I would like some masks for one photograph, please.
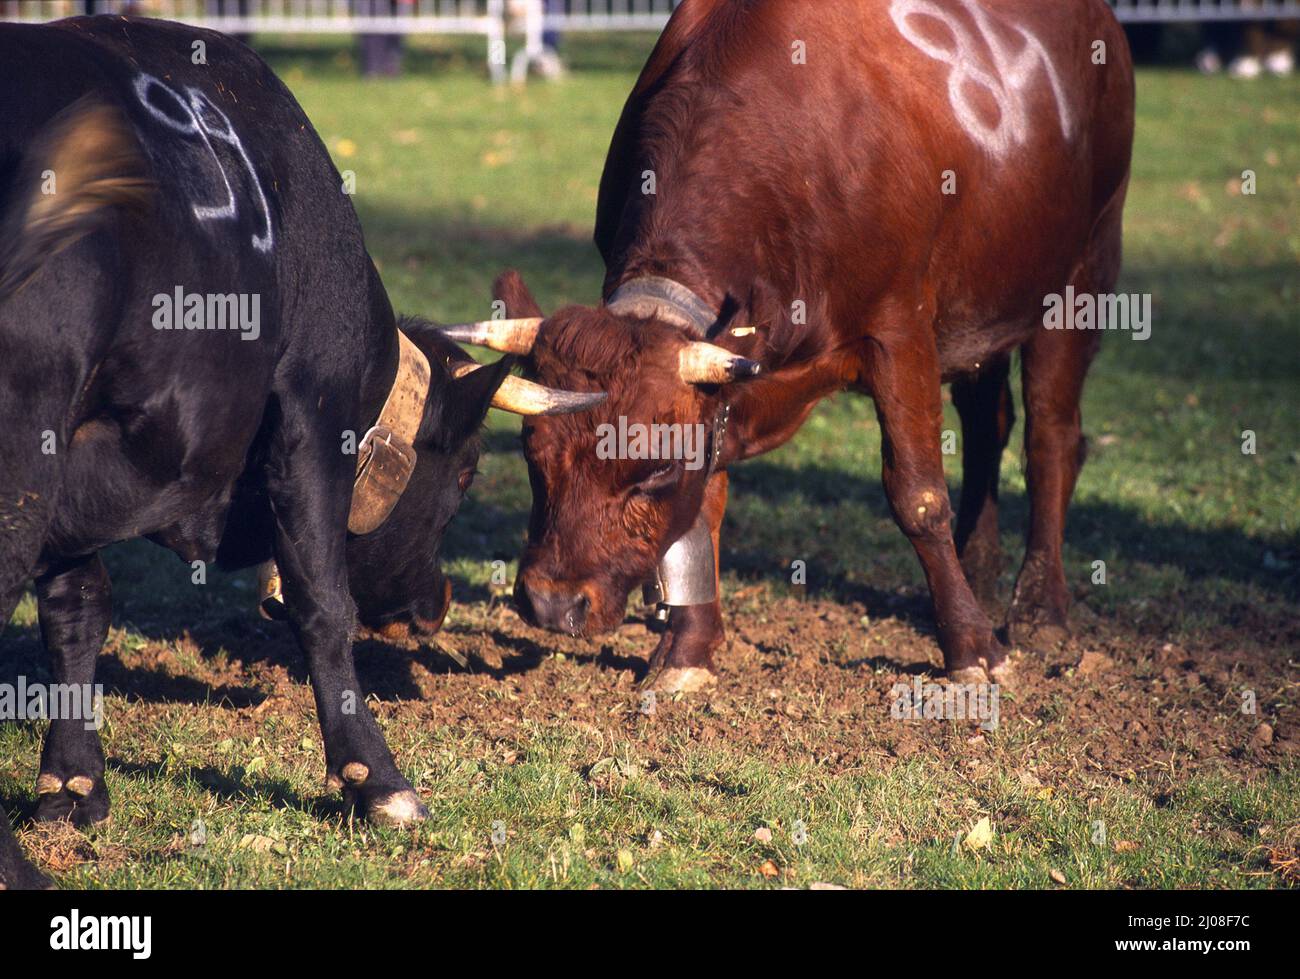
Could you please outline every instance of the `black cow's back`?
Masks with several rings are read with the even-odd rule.
[[[376,296],[358,220],[324,147],[292,95],[254,52],[225,35],[168,22],[101,16],[34,26],[0,24],[0,216],[18,206],[23,157],[55,119],[80,100],[93,100],[119,112],[133,136],[152,192],[144,213],[124,213],[48,261],[46,270],[13,296],[0,296],[0,356],[45,357],[69,367],[32,378],[32,390],[2,409],[48,400],[48,412],[66,419],[65,437],[72,447],[70,489],[53,530],[56,550],[77,551],[148,533],[186,554],[209,554],[216,545],[236,482],[249,466],[276,384],[319,390],[319,396],[356,402],[374,350],[394,331],[386,299]],[[254,329],[213,329],[211,314],[192,330],[182,310],[196,299],[203,313],[240,310],[256,321]]]

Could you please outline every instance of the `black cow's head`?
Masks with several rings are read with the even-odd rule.
[[[534,624],[570,634],[594,635],[615,628],[623,619],[631,590],[651,577],[670,545],[693,525],[705,498],[719,410],[728,384],[757,370],[755,364],[712,344],[702,343],[685,328],[658,319],[618,315],[607,308],[569,307],[542,321],[541,312],[517,274],[508,273],[498,280],[496,294],[512,317],[526,317],[512,338],[499,324],[481,324],[479,343],[525,356],[528,376],[565,391],[606,393],[608,400],[591,411],[560,417],[526,417],[522,435],[533,495],[528,541],[514,592],[521,615]],[[621,441],[644,437],[650,456]],[[474,331],[460,328],[452,334],[468,339]]]
[[[414,444],[417,460],[409,481],[387,518],[373,532],[350,535],[347,550],[350,586],[362,625],[389,638],[417,638],[435,633],[441,626],[450,604],[451,586],[440,567],[440,553],[445,531],[474,479],[480,448],[479,431],[491,405],[520,414],[577,411],[600,399],[569,397],[509,375],[516,358],[508,357],[482,368],[429,325],[410,319],[402,321],[401,329],[427,358],[432,376],[420,426]]]

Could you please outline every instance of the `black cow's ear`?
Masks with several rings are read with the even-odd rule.
[[[450,380],[443,401],[441,424],[443,430],[441,434],[446,444],[459,446],[482,425],[496,392],[518,362],[518,357],[509,354],[492,364],[486,365],[461,377]]]
[[[517,270],[508,268],[493,283],[493,299],[505,305],[505,318],[512,319],[543,318],[544,314]]]

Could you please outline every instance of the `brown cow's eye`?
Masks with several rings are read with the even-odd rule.
[[[636,491],[645,494],[651,494],[665,490],[675,485],[678,479],[679,471],[678,466],[672,462],[651,471],[639,479],[634,487]]]
[[[461,493],[467,492],[471,485],[477,472],[475,469],[471,468],[462,472],[458,479],[458,485]]]

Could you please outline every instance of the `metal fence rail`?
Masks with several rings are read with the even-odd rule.
[[[343,33],[466,34],[492,37],[504,36],[507,0],[0,0],[0,21],[38,23],[76,15],[95,13],[154,16],[231,33]]]
[[[682,0],[550,0],[544,22],[548,29],[579,31],[640,30],[661,31],[671,13]],[[1189,22],[1232,19],[1240,20],[1300,17],[1300,0],[1109,0],[1121,20],[1129,22]]]
[[[0,20],[37,23],[91,12],[156,16],[231,33],[332,34],[336,33],[475,35],[486,38],[489,70],[497,81],[507,77],[505,37],[510,29],[524,33],[525,48],[517,54],[510,72],[516,79],[526,75],[529,65],[542,54],[544,31],[579,32],[660,31],[681,0],[0,0]],[[1300,0],[1109,0],[1122,21],[1137,23],[1182,22],[1300,18]]]
[[[365,29],[389,33],[492,34],[502,30],[501,22],[513,20],[520,26],[536,18],[548,29],[567,31],[660,31],[681,0],[0,0],[0,21],[41,22],[82,13],[131,13],[155,16],[233,32],[338,33]],[[1161,22],[1300,17],[1300,0],[1109,0],[1122,20],[1134,22]]]

